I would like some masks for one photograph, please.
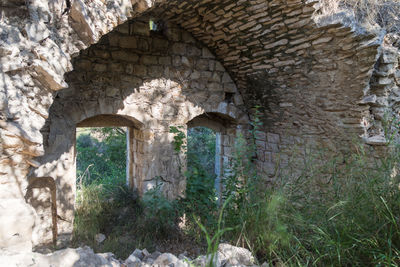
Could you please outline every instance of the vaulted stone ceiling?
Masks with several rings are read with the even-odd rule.
[[[154,18],[173,22],[184,28],[213,51],[234,78],[248,108],[260,105],[265,115],[265,122],[267,127],[291,129],[295,132],[301,130],[306,135],[324,135],[331,138],[340,135],[362,134],[365,130],[359,125],[363,115],[368,114],[368,107],[358,105],[367,92],[369,82],[376,59],[381,40],[375,35],[369,33],[355,25],[343,25],[344,18],[336,17],[317,18],[314,7],[315,1],[295,0],[242,0],[238,1],[226,0],[215,1],[204,0],[202,1],[166,1],[158,4],[149,12]]]
[[[52,101],[51,93],[66,86],[63,75],[72,69],[70,59],[122,23],[145,15],[149,15],[176,23],[210,48],[231,74],[243,96],[246,105],[250,108],[259,104],[263,110],[267,129],[301,132],[305,135],[322,135],[326,138],[351,133],[359,135],[366,131],[359,122],[370,115],[370,105],[358,105],[364,96],[368,96],[370,79],[381,42],[380,36],[366,34],[355,25],[342,25],[344,20],[337,16],[320,19],[314,14],[313,2],[302,0],[241,0],[237,1],[219,0],[158,1],[153,7],[150,1],[141,0],[105,1],[74,1],[69,12],[65,13],[65,1],[30,1],[28,6],[25,1],[8,0],[0,3],[5,21],[1,26],[2,35],[9,37],[1,42],[1,86],[14,89],[8,91],[10,101],[5,105],[7,111],[1,115],[9,121],[19,118],[14,129],[8,121],[1,127],[18,137],[21,130],[27,133],[28,144],[40,153],[40,130]],[[31,92],[42,101],[31,102]],[[19,92],[19,96],[10,96],[11,92]],[[26,83],[20,85],[22,75]],[[32,117],[37,125],[31,126]],[[40,83],[28,83],[29,79]]]

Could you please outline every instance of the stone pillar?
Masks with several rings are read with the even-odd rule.
[[[216,136],[216,145],[215,164],[215,173],[216,175],[215,186],[218,198],[220,201],[222,198],[221,181],[223,173],[222,172],[222,160],[223,150],[222,146],[223,142],[221,133],[217,131]]]
[[[138,165],[138,170],[141,174],[138,188],[141,195],[161,184],[161,190],[168,199],[174,199],[180,196],[183,196],[186,185],[185,179],[182,173],[185,161],[182,154],[177,154],[173,145],[173,134],[169,133],[169,127],[162,127],[156,131],[150,131],[147,134],[145,130],[141,140],[138,139],[138,151],[141,158],[137,158]],[[186,133],[186,128],[181,130]]]
[[[128,127],[127,130],[126,134],[127,144],[127,148],[126,169],[126,176],[127,186],[131,189],[137,188],[137,183],[136,179],[134,175],[135,166],[134,149],[135,145],[134,134],[134,128],[132,127]]]

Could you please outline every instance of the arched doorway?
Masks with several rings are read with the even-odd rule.
[[[133,121],[133,120],[121,115],[114,115],[106,114],[92,117],[84,120],[77,124],[77,128],[107,127],[122,127],[125,132],[126,140],[126,146],[125,151],[119,151],[122,153],[126,154],[125,164],[126,168],[126,184],[132,189],[137,188],[138,182],[135,178],[135,173],[136,168],[135,163],[135,154],[137,147],[137,143],[140,142],[135,137],[135,128],[138,132],[138,124]],[[75,155],[76,158],[76,152]]]
[[[215,144],[214,152],[214,165],[208,162],[208,166],[204,166],[206,169],[213,165],[213,172],[215,176],[214,186],[219,200],[221,200],[223,190],[222,181],[224,173],[224,169],[227,167],[230,160],[233,156],[233,147],[236,134],[237,122],[231,117],[221,113],[213,112],[209,112],[200,115],[194,118],[187,123],[188,133],[187,132],[189,143],[191,140],[190,135],[194,133],[200,134],[207,135],[205,142],[198,144],[201,145],[210,145],[211,143]],[[188,150],[195,148],[188,144]],[[214,142],[210,140],[211,137],[215,138]],[[206,153],[204,154],[208,157],[211,157]],[[190,156],[190,151],[188,151],[188,155]],[[189,164],[188,168],[190,168]]]

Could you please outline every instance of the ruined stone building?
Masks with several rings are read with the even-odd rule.
[[[218,132],[219,156],[221,166],[232,157],[235,136],[249,129],[254,107],[259,105],[263,121],[263,131],[257,133],[257,167],[266,179],[272,179],[291,157],[301,157],[307,147],[322,147],[335,154],[348,150],[353,139],[372,147],[386,144],[382,124],[385,114],[397,114],[400,95],[399,49],[396,39],[382,31],[362,28],[345,15],[319,15],[316,3],[306,0],[157,0],[73,0],[0,0],[0,247],[27,249],[58,239],[67,239],[71,235],[74,210],[76,170],[75,165],[75,133],[77,127],[102,126],[124,126],[129,128],[127,182],[130,187],[142,193],[154,186],[154,177],[162,177],[164,194],[173,199],[184,194],[185,181],[178,172],[178,161],[172,145],[173,135],[169,133],[169,126],[206,126]]]

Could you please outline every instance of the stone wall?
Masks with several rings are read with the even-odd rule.
[[[183,124],[205,112],[224,114],[241,121],[252,107],[260,104],[264,125],[257,137],[257,161],[266,178],[271,179],[278,174],[281,166],[292,158],[295,150],[298,158],[303,157],[307,147],[324,147],[334,154],[349,151],[351,139],[363,139],[370,145],[384,144],[382,118],[382,113],[398,114],[398,47],[379,31],[373,32],[353,23],[351,18],[338,15],[320,16],[315,11],[314,2],[303,0],[169,0],[123,0],[119,1],[75,0],[69,9],[64,0],[2,0],[0,7],[0,229],[11,229],[0,236],[0,247],[30,248],[31,241],[38,243],[45,233],[38,233],[38,213],[24,200],[30,176],[49,175],[55,178],[60,192],[57,197],[61,217],[72,218],[74,187],[74,130],[77,123],[97,115],[110,114],[125,116],[135,123],[136,130],[133,141],[141,143],[135,152],[141,181],[150,181],[159,171],[170,180],[168,191],[177,196],[184,186],[170,181],[179,181],[173,171],[165,167],[162,159],[169,153],[171,137],[167,132],[167,124]],[[148,33],[147,23],[150,18],[165,24],[160,33]],[[71,220],[60,227],[62,233],[70,231]],[[43,200],[48,213],[49,192],[44,191]]]
[[[127,181],[130,185],[138,190],[140,194],[155,187],[156,183],[161,183],[163,192],[171,199],[184,195],[185,181],[179,170],[179,161],[173,149],[173,134],[169,133],[169,126],[183,126],[199,117],[207,117],[212,121],[229,124],[231,130],[222,132],[227,141],[226,146],[232,146],[237,127],[242,128],[248,123],[247,114],[243,111],[242,100],[230,76],[209,50],[194,39],[191,34],[170,23],[165,22],[166,32],[158,32],[150,31],[149,23],[150,17],[143,17],[123,24],[102,38],[98,43],[83,51],[73,61],[73,71],[65,76],[70,88],[59,90],[50,111],[50,116],[41,132],[44,138],[45,156],[35,159],[42,165],[32,172],[38,177],[49,176],[56,180],[58,191],[57,197],[58,215],[65,220],[60,220],[58,229],[59,235],[70,233],[72,228],[76,181],[75,153],[75,126],[88,126],[88,119],[104,114],[110,114],[122,116],[133,123],[132,149],[133,181]],[[102,118],[95,121],[97,126],[116,126]],[[50,221],[51,214],[40,212],[43,221]],[[47,231],[47,237],[40,240],[51,240],[51,231]],[[33,205],[38,210],[42,206]]]
[[[371,137],[363,122],[368,107],[359,104],[366,95],[370,80],[383,38],[380,32],[371,33],[344,16],[318,16],[313,6],[315,2],[306,3],[300,0],[280,1],[230,1],[226,0],[213,3],[206,1],[182,4],[178,1],[170,1],[161,5],[158,15],[176,22],[208,46],[222,60],[224,65],[233,76],[247,108],[251,110],[254,106],[259,105],[264,125],[264,131],[258,135],[257,145],[259,169],[267,176],[271,178],[279,174],[281,163],[286,163],[293,157],[304,157],[307,148],[327,148],[334,153],[348,151],[352,141],[363,135],[367,138]]]
[[[62,0],[40,1],[2,0],[0,4],[0,182],[0,197],[1,201],[0,212],[1,229],[6,229],[0,236],[0,247],[12,247],[17,250],[31,249],[32,240],[37,240],[38,236],[33,229],[39,224],[37,215],[30,205],[25,203],[25,197],[28,185],[29,168],[40,166],[33,158],[44,154],[43,139],[40,130],[44,125],[56,91],[68,86],[64,79],[64,74],[72,69],[71,58],[93,43],[97,42],[99,38],[132,16],[149,8],[147,1],[119,1],[106,3],[101,1],[73,1],[73,5],[69,13],[62,14],[66,7],[66,2]]]
[[[365,128],[364,140],[367,144],[374,145],[385,145],[390,141],[388,137],[394,132],[398,131],[400,92],[400,71],[399,67],[400,55],[400,39],[398,35],[389,34],[384,37],[384,42],[381,48],[381,52],[375,66],[373,75],[365,92],[365,95],[361,103],[366,109],[363,121]]]

